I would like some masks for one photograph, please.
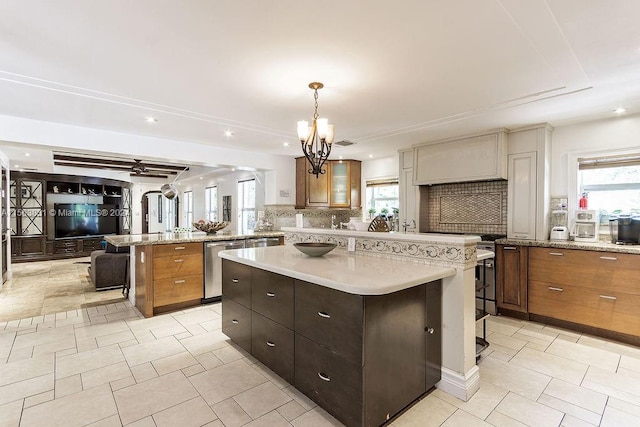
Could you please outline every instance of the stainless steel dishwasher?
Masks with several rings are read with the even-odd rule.
[[[277,237],[273,238],[255,238],[247,239],[245,245],[246,248],[276,246],[280,245],[280,239]]]
[[[222,293],[222,260],[217,254],[223,250],[244,248],[244,240],[237,240],[235,241],[218,241],[205,243],[205,269],[204,292],[204,297],[201,302],[205,303],[220,300]]]

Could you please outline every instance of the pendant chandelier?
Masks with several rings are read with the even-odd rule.
[[[297,131],[301,144],[302,151],[312,167],[307,171],[318,178],[320,174],[325,174],[326,170],[322,168],[330,153],[334,136],[334,132],[333,125],[328,125],[328,119],[324,118],[319,118],[318,111],[318,90],[323,88],[323,84],[319,82],[311,82],[308,87],[314,90],[314,98],[315,102],[312,126],[308,126],[308,121],[298,121],[297,126]]]

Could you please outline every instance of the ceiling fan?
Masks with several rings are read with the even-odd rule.
[[[135,159],[134,158],[135,163],[131,168],[132,172],[138,175],[145,173],[149,171],[145,165],[144,164],[143,165],[141,160]]]

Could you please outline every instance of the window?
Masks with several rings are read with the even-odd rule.
[[[238,182],[237,188],[238,210],[238,230],[239,234],[244,234],[251,230],[254,230],[256,218],[255,193],[255,179],[243,181]]]
[[[184,225],[182,225],[186,228],[191,228],[193,221],[193,191],[187,191],[183,193],[183,199]]]
[[[393,180],[375,181],[367,182],[366,187],[367,208],[371,217],[382,213],[387,214],[393,214],[395,209],[397,209],[399,205],[399,188],[398,179]],[[375,209],[375,213],[371,212]]]
[[[178,224],[174,224],[175,220],[175,211],[176,199],[170,199],[163,197],[165,205],[166,216],[163,218],[166,218],[166,231],[171,232],[173,229]]]
[[[205,202],[206,216],[207,220],[212,221],[218,221],[218,196],[217,187],[207,187],[205,190]]]
[[[606,219],[607,215],[622,213],[635,213],[640,214],[640,154],[634,155],[607,156],[578,159],[578,180],[580,193],[588,192],[588,209],[598,209],[602,212],[601,218]]]

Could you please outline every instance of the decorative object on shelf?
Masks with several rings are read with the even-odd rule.
[[[326,243],[311,242],[307,243],[295,243],[293,246],[301,252],[309,256],[314,257],[320,257],[333,250],[338,245],[331,243]]]
[[[214,234],[218,231],[226,227],[229,223],[225,221],[221,222],[210,221],[200,220],[198,222],[194,222],[193,225],[197,230],[205,232],[209,234]]]
[[[308,172],[316,177],[327,172],[323,167],[330,153],[334,136],[334,132],[333,125],[328,124],[328,119],[324,118],[319,118],[318,111],[318,90],[325,86],[319,82],[311,82],[308,87],[314,90],[314,112],[312,125],[310,128],[307,121],[298,121],[297,126],[297,131],[301,144],[302,150],[311,167]]]
[[[86,188],[83,187],[81,190],[82,194],[85,195],[87,194],[87,192]]]
[[[73,194],[73,192],[71,188],[70,188],[66,191],[70,194]]]
[[[59,193],[60,191],[58,186],[53,186],[53,192],[55,193]]]
[[[368,231],[377,232],[389,232],[390,230],[388,225],[385,219],[384,219],[380,216],[376,216],[371,222],[368,228]]]

